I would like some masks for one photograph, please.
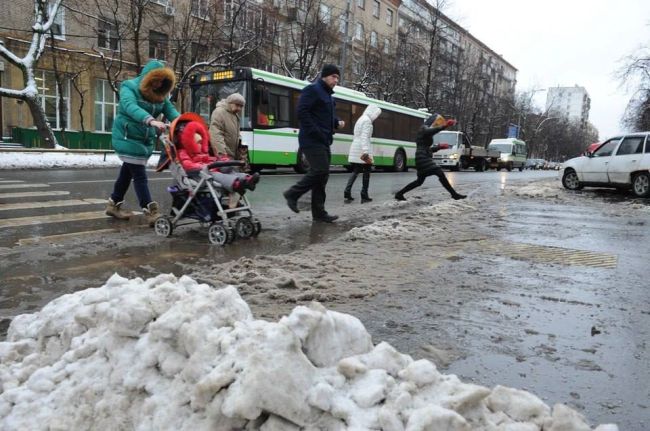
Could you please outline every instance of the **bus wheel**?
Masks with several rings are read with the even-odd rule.
[[[393,170],[399,172],[406,172],[408,168],[407,167],[407,159],[404,150],[400,149],[398,149],[395,153],[393,163]]]
[[[303,153],[302,150],[299,149],[297,153],[297,158],[296,163],[294,166],[294,171],[299,174],[303,174],[306,173],[309,168],[309,162],[308,162],[306,157]]]

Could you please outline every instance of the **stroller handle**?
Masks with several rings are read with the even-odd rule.
[[[230,160],[228,161],[216,161],[209,164],[208,167],[209,169],[223,167],[231,167],[240,166],[238,167],[244,166],[245,163],[243,161],[235,160]]]

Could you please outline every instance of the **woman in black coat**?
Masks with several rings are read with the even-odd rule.
[[[440,167],[435,164],[432,157],[434,152],[440,149],[439,145],[433,146],[433,135],[443,130],[456,124],[456,120],[445,120],[440,114],[434,114],[426,119],[423,126],[418,131],[416,137],[416,150],[415,157],[417,173],[417,179],[408,184],[395,194],[395,199],[402,201],[406,200],[404,194],[422,185],[427,177],[433,175],[437,176],[440,182],[446,190],[450,193],[452,198],[457,200],[466,198],[466,196],[456,192],[446,178],[445,174]]]

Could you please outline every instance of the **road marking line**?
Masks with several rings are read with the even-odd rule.
[[[0,185],[0,189],[24,188],[48,187],[49,187],[49,184],[31,183],[33,184],[12,184]]]
[[[114,183],[116,179],[108,179],[106,180],[96,180],[76,181],[54,182],[48,183],[51,185],[58,185],[75,184],[98,183]],[[169,181],[174,179],[171,176],[163,178],[154,178],[148,177],[148,181]]]
[[[18,183],[24,183],[24,181],[20,180],[0,180],[0,184]]]
[[[99,234],[117,232],[119,229],[100,229],[96,230],[86,231],[46,236],[19,239],[16,243],[18,246],[22,246],[34,244],[41,242],[57,242],[64,239],[93,234]]]
[[[55,196],[65,195],[69,195],[71,193],[68,191],[40,191],[36,192],[27,192],[5,193],[0,193],[0,199],[11,198],[36,197]]]
[[[72,199],[68,200],[35,202],[25,202],[9,204],[0,204],[0,211],[7,210],[33,209],[38,208],[46,208],[55,207],[74,206],[89,205],[104,204],[108,201],[104,199]]]
[[[110,218],[102,211],[95,211],[91,212],[87,212],[68,214],[56,214],[43,216],[25,217],[0,220],[0,228],[14,227],[56,223],[74,221],[89,220],[105,218]]]

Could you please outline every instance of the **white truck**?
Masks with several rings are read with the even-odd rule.
[[[441,167],[445,167],[450,168],[453,172],[472,167],[477,171],[483,171],[488,169],[497,167],[500,155],[499,151],[488,149],[478,146],[472,146],[468,138],[463,132],[451,131],[442,131],[433,136],[434,145],[439,144],[447,144],[449,148],[439,150],[433,154],[434,162]]]

